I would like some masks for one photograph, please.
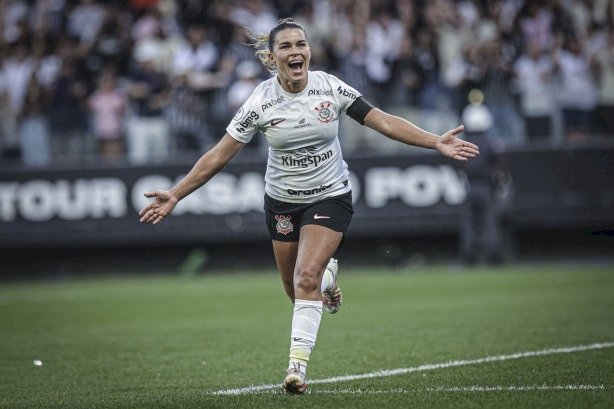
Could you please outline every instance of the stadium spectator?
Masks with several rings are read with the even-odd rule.
[[[93,45],[101,28],[104,23],[107,12],[106,8],[99,2],[92,0],[81,0],[68,13],[67,29],[69,34],[78,38],[80,43],[88,50]]]
[[[523,131],[521,127],[522,121],[516,109],[511,86],[513,74],[512,56],[506,53],[506,43],[499,37],[497,32],[496,37],[484,42],[482,47],[484,52],[482,56],[485,62],[483,66],[484,70],[483,77],[483,89],[485,96],[485,101],[490,109],[494,119],[491,131],[493,137],[505,140],[508,144],[521,142],[522,135]]]
[[[71,159],[82,158],[87,151],[87,111],[86,106],[87,90],[87,83],[81,74],[74,59],[66,58],[63,63],[58,76],[50,87],[50,96],[49,115],[51,131],[51,147],[53,156],[60,159],[64,163]]]
[[[598,64],[598,79],[599,99],[597,109],[597,132],[604,134],[610,137],[614,137],[614,27],[608,32],[608,41],[606,47],[598,53],[596,57]]]
[[[236,67],[236,80],[232,83],[228,89],[227,101],[230,112],[236,112],[248,98],[257,86],[261,80],[261,74],[260,64],[252,59],[247,59],[240,62]],[[256,139],[257,147],[266,149],[267,147],[265,143],[259,139]],[[227,123],[232,118],[232,114],[227,119]]]
[[[334,57],[336,70],[340,76],[346,79],[359,88],[364,89],[369,89],[369,84],[365,66],[367,57],[366,40],[364,26],[368,20],[366,7],[358,5],[351,10],[342,6],[338,3],[333,11],[335,24],[332,30],[332,36],[336,39],[331,45],[331,52]]]
[[[49,164],[51,156],[50,151],[50,134],[49,123],[46,116],[49,103],[48,94],[39,82],[36,74],[33,73],[24,97],[24,107],[21,113],[18,127],[20,147],[23,162],[26,166],[37,167],[41,167]]]
[[[12,44],[27,40],[28,32],[29,4],[25,1],[19,0],[0,1],[0,17],[2,20],[0,27],[2,30],[2,36],[5,43]]]
[[[212,4],[212,1],[195,0],[177,0],[177,11],[180,22],[184,24],[184,29],[191,24],[198,23],[202,23],[208,21],[208,17],[212,14],[210,8]]]
[[[452,69],[452,84],[456,84],[455,89],[457,95],[454,100],[456,102],[454,109],[460,114],[464,108],[470,91],[474,89],[482,88],[484,83],[485,69],[484,49],[477,43],[470,43],[463,51],[463,58],[459,58]]]
[[[11,106],[6,75],[4,69],[3,57],[0,55],[0,63],[2,63],[2,70],[0,70],[0,161],[5,160],[16,160],[19,155],[17,127],[17,115]]]
[[[206,103],[196,90],[189,84],[189,68],[175,64],[174,73],[171,79],[171,85],[168,102],[165,112],[165,117],[169,127],[169,131],[171,142],[171,146],[174,151],[195,150],[200,150],[203,146],[209,142],[211,137],[209,133],[208,122],[204,119],[208,118],[208,107]]]
[[[129,14],[118,7],[110,5],[106,7],[104,16],[101,24],[91,44],[86,61],[89,69],[94,72],[99,72],[109,65],[115,66],[120,75],[125,75],[130,61],[132,43],[130,37],[129,26],[131,22],[131,18]]]
[[[448,96],[447,107],[460,113],[465,104],[466,98],[463,94],[461,98],[458,86],[460,81],[460,77],[464,63],[464,52],[469,46],[473,39],[472,25],[467,23],[457,7],[450,6],[450,3],[440,3],[446,6],[436,9],[437,13],[433,17],[438,22],[435,26],[438,55],[440,68],[440,81]]]
[[[235,24],[242,27],[246,27],[252,31],[256,35],[269,32],[276,24],[276,15],[266,2],[262,0],[243,0],[238,2],[239,4],[235,6],[230,15],[230,17]]]
[[[467,265],[472,265],[482,261],[492,264],[502,261],[501,244],[501,239],[495,194],[496,185],[494,176],[505,169],[504,163],[499,153],[500,147],[489,134],[493,126],[494,118],[489,109],[481,103],[483,96],[480,91],[475,90],[470,93],[470,98],[474,101],[463,110],[462,121],[465,127],[465,139],[470,142],[480,147],[480,155],[473,160],[466,163],[461,169],[467,183],[467,195],[461,207],[459,229],[459,245],[461,261]]]
[[[30,80],[36,69],[36,61],[26,44],[21,42],[13,45],[10,55],[4,60],[3,69],[3,75],[8,96],[8,100],[12,115],[19,116],[23,110],[26,94]]]
[[[522,34],[522,40],[523,44],[527,44],[531,43],[541,50],[549,50],[553,48],[554,39],[552,30],[553,22],[553,13],[544,2],[537,0],[527,0],[519,11],[516,18],[516,24]]]
[[[130,162],[134,164],[142,164],[148,162],[160,162],[168,156],[169,150],[169,134],[168,125],[164,117],[164,112],[168,99],[169,88],[166,76],[156,70],[155,62],[156,50],[148,47],[141,47],[136,54],[134,64],[129,73],[128,95],[130,99],[131,112],[127,122],[127,151]]]
[[[153,36],[141,38],[136,40],[132,48],[132,57],[144,52],[151,55],[157,71],[164,74],[169,80],[173,74],[173,67],[176,53],[183,43],[183,38],[177,33],[173,32],[169,26],[160,24]],[[146,49],[145,52],[141,49]]]
[[[44,33],[56,38],[63,33],[65,16],[64,13],[67,4],[66,0],[36,0],[31,10],[30,19],[32,28],[35,32]]]
[[[399,57],[399,49],[398,45],[402,43],[403,36],[406,35],[405,30],[401,22],[392,16],[388,8],[382,6],[374,10],[373,18],[366,26],[365,38],[366,42],[365,68],[372,92],[372,96],[379,106],[388,107],[395,101],[390,101],[390,95],[392,90],[396,85],[393,76],[392,66]]]
[[[139,18],[135,20],[131,27],[131,35],[132,39],[135,43],[146,39],[149,39],[157,35],[162,29],[162,25],[160,11],[154,7],[145,8],[144,13]]]
[[[209,35],[208,29],[200,23],[191,23],[187,30],[187,40],[177,51],[174,62],[173,86],[167,116],[175,148],[179,150],[189,149],[194,150],[201,150],[215,143],[211,130],[214,121],[211,114],[216,90],[226,87],[229,84],[233,62],[222,57],[217,45]]]
[[[124,149],[124,122],[128,99],[122,90],[118,87],[115,73],[111,70],[102,73],[98,81],[97,87],[92,95],[88,98],[88,106],[92,113],[92,126],[93,132],[98,144],[98,150],[102,158],[109,161],[117,161],[123,157]]]
[[[264,133],[270,146],[266,178],[265,208],[267,223],[277,263],[287,295],[294,304],[289,365],[283,388],[289,393],[302,393],[306,390],[305,373],[310,354],[315,345],[323,307],[335,313],[341,305],[341,294],[336,281],[337,263],[332,257],[340,244],[353,214],[348,168],[343,160],[338,139],[338,116],[344,112],[358,122],[404,144],[436,149],[444,155],[459,160],[466,160],[479,154],[477,147],[456,137],[464,128],[458,127],[440,137],[419,128],[407,121],[374,108],[356,90],[334,76],[321,71],[309,71],[311,55],[306,35],[302,27],[292,20],[281,20],[268,36],[261,37],[256,45],[266,46],[258,52],[263,62],[276,76],[261,83],[237,113],[227,128],[226,133],[216,146],[202,156],[185,178],[170,190],[148,192],[144,195],[155,200],[140,211],[141,222],[157,224],[173,211],[179,201],[206,183],[226,165],[259,130]],[[331,271],[327,277],[325,270]]]
[[[254,61],[250,59],[247,59],[240,62],[236,67],[235,73],[237,78],[230,86],[228,89],[228,105],[231,112],[236,112],[252,93],[260,81],[260,66]]]
[[[395,75],[399,80],[401,86],[396,87],[398,92],[402,92],[402,101],[406,104],[413,106],[418,106],[419,92],[420,88],[423,83],[423,71],[421,65],[416,61],[413,42],[411,36],[405,36],[400,46],[399,58],[394,67]]]
[[[308,0],[272,0],[272,4],[273,4],[279,18],[290,18],[294,16],[296,12],[308,2]]]
[[[551,139],[553,129],[552,120],[556,107],[554,91],[555,81],[553,60],[549,52],[543,51],[537,43],[530,42],[527,47],[514,64],[515,80],[520,93],[520,105],[525,127],[525,136],[530,141],[535,141]]]
[[[592,116],[597,104],[598,92],[596,81],[597,64],[595,59],[587,54],[584,46],[578,38],[572,37],[566,40],[562,49],[555,51],[554,59],[561,81],[559,95],[566,137],[568,141],[576,141],[585,139],[589,135],[592,125]]]
[[[242,27],[236,25],[231,39],[225,50],[225,57],[229,59],[233,62],[233,65],[245,60],[253,60],[253,53],[249,45],[250,39],[247,31]]]
[[[8,53],[3,56],[2,67],[3,97],[3,106],[2,110],[3,122],[2,126],[4,135],[3,150],[3,156],[7,159],[15,160],[20,158],[22,153],[19,147],[23,145],[20,139],[20,124],[21,116],[26,109],[26,100],[29,83],[35,73],[36,67],[36,61],[26,43],[20,41],[7,47]]]

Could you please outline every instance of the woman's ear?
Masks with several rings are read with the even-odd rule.
[[[276,62],[274,56],[272,52],[269,52],[267,57],[269,62],[272,66],[276,66]]]

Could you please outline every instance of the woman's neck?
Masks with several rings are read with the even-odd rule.
[[[304,90],[308,83],[308,77],[301,81],[297,81],[297,82],[282,78],[278,74],[277,79],[280,84],[285,91],[291,93],[298,93]]]

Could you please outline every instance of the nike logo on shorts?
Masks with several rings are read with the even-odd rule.
[[[320,215],[316,213],[314,216],[314,219],[330,219],[330,216],[328,216]]]

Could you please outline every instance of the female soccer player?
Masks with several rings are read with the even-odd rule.
[[[257,52],[266,67],[277,75],[260,84],[236,114],[219,143],[199,159],[186,177],[169,190],[147,192],[144,196],[156,199],[139,213],[141,222],[157,224],[170,214],[179,201],[206,183],[230,161],[258,130],[264,134],[270,146],[266,173],[265,200],[266,221],[271,236],[274,254],[286,293],[294,303],[288,371],[283,386],[287,393],[302,393],[306,390],[305,373],[310,354],[315,344],[324,304],[334,312],[340,305],[340,293],[336,284],[336,262],[332,257],[340,244],[353,214],[347,166],[343,159],[338,138],[339,116],[344,112],[353,119],[401,143],[437,150],[446,156],[464,161],[479,154],[478,147],[456,137],[463,131],[462,125],[439,136],[427,132],[401,118],[390,115],[370,105],[359,92],[332,75],[319,71],[309,71],[311,52],[304,29],[292,19],[284,19],[266,36],[261,37],[255,46],[266,46]],[[332,282],[321,283],[326,267],[333,272]],[[321,285],[327,289],[323,295]]]

